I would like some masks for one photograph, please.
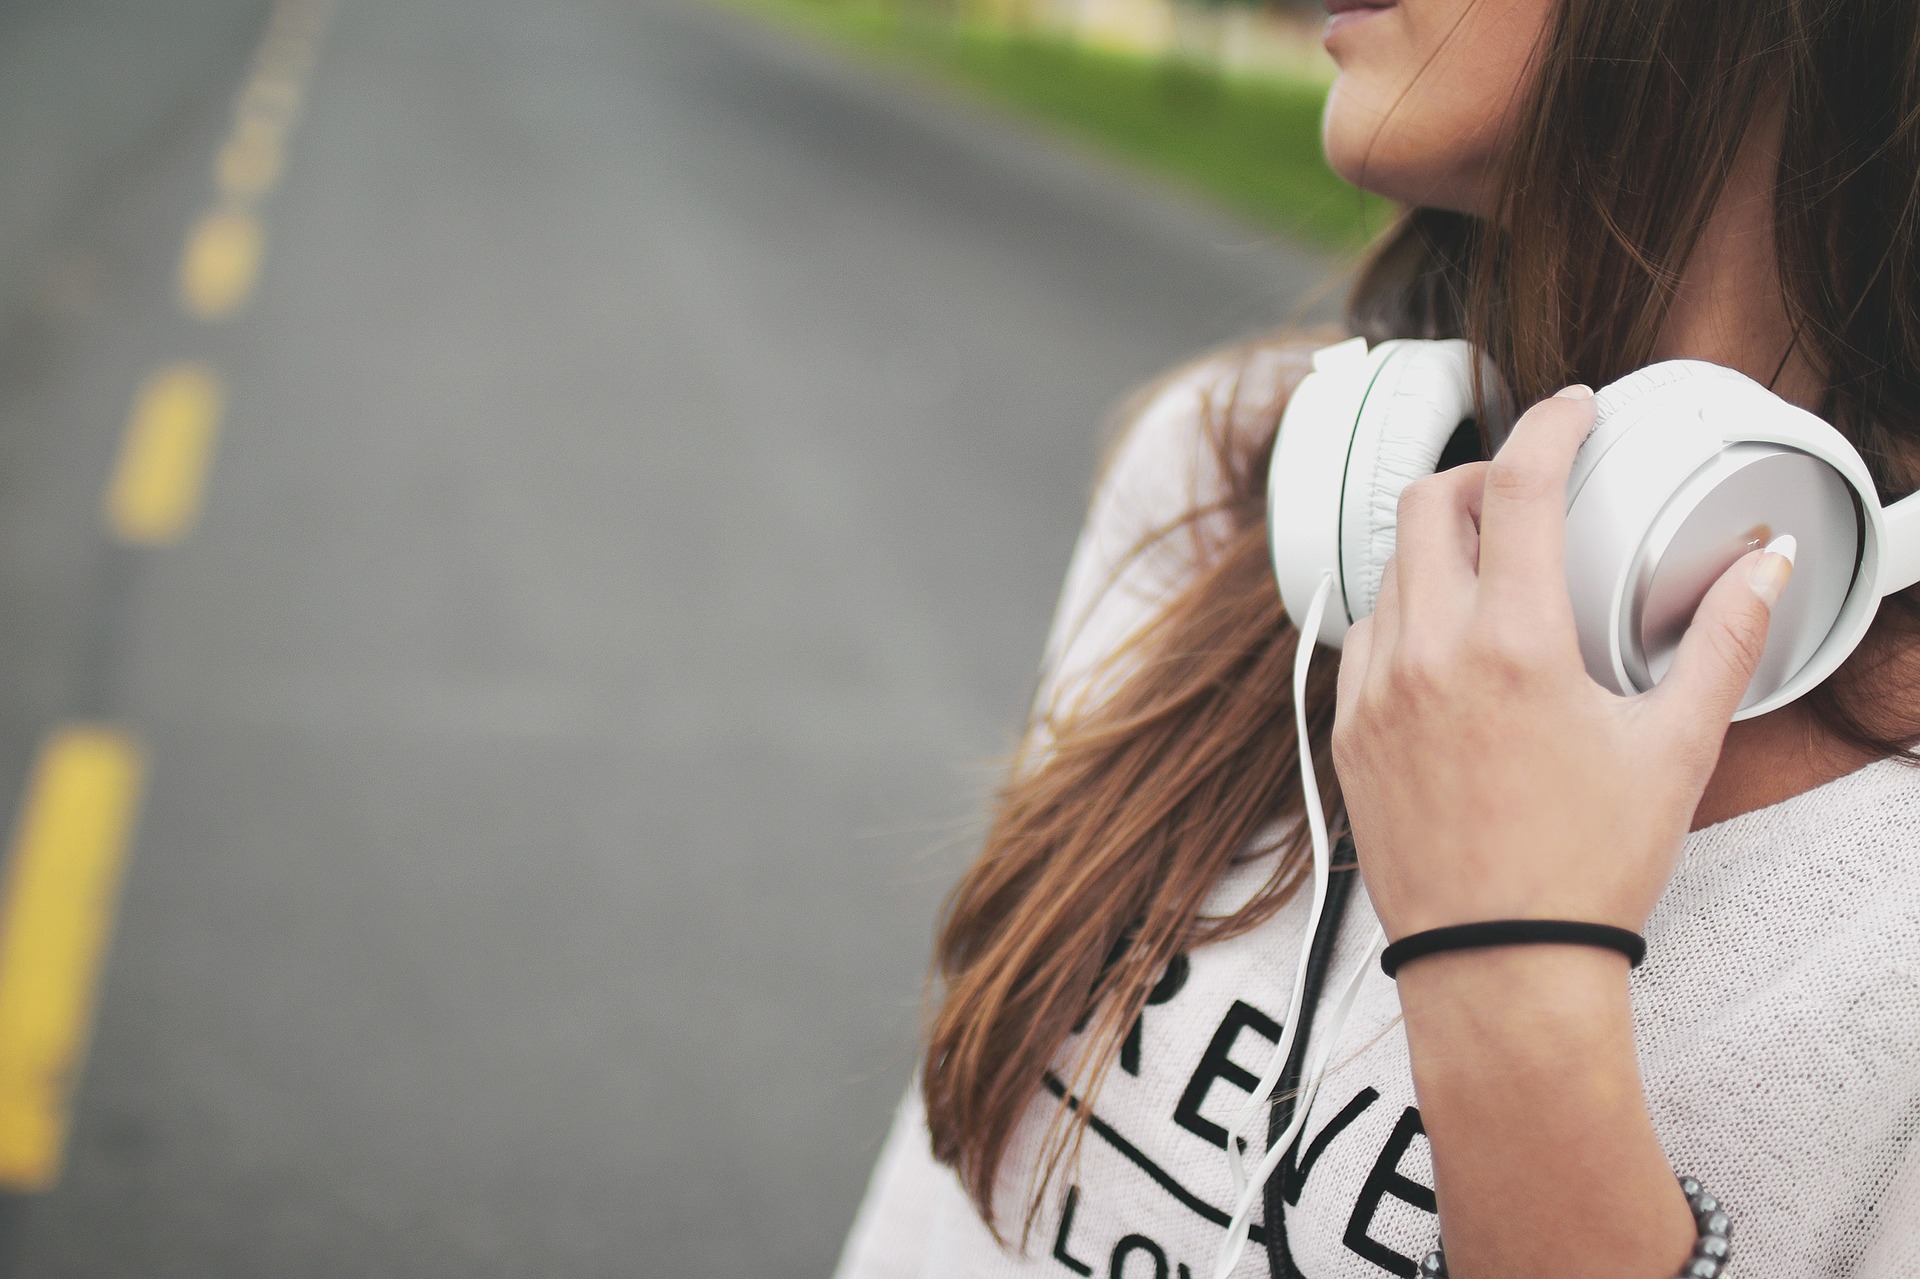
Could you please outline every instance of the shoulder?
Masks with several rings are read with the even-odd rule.
[[[1250,339],[1208,352],[1160,376],[1131,395],[1114,415],[1085,526],[1109,572],[1151,543],[1174,543],[1159,549],[1174,556],[1169,565],[1176,573],[1203,552],[1208,514],[1259,486],[1247,471],[1266,456],[1288,397],[1311,367],[1311,353],[1329,340],[1326,334],[1281,333]]]
[[[1290,394],[1310,369],[1312,352],[1340,337],[1333,332],[1283,332],[1252,338],[1210,351],[1161,375],[1129,396],[1114,416],[1095,494],[1095,515],[1104,496],[1158,497],[1159,514],[1177,515],[1217,499],[1224,477],[1218,468],[1225,455],[1259,450],[1269,443]]]
[[[1128,398],[1116,413],[1048,644],[1043,702],[1072,685],[1085,694],[1106,685],[1089,677],[1121,651],[1207,563],[1222,535],[1241,525],[1265,489],[1261,469],[1287,398],[1311,366],[1311,353],[1338,335],[1296,332],[1258,337],[1206,353],[1158,377]]]

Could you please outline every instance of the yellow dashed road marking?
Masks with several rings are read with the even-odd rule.
[[[97,983],[109,938],[121,875],[134,824],[145,771],[141,751],[127,735],[109,727],[81,725],[58,729],[44,743],[29,782],[14,834],[10,869],[0,903],[0,1189],[26,1193],[50,1188],[59,1176],[72,1092],[85,1053]]]
[[[235,103],[233,127],[215,162],[215,182],[220,202],[190,230],[180,264],[178,282],[180,305],[191,315],[208,322],[226,319],[246,303],[258,279],[263,247],[256,206],[270,193],[282,174],[287,136],[298,117],[307,82],[318,53],[318,43],[333,10],[330,0],[277,0],[254,58],[250,74]]]
[[[182,306],[192,315],[208,321],[225,318],[246,302],[255,284],[262,252],[262,236],[258,220],[248,213],[217,210],[204,215],[189,233],[179,270],[179,292]]]
[[[105,499],[108,525],[122,541],[138,544],[163,544],[177,541],[190,529],[197,515],[223,409],[222,387],[213,372],[200,364],[166,366],[149,377],[134,401],[116,470]]]
[[[72,1100],[89,1037],[97,988],[145,777],[143,753],[128,733],[109,725],[70,725],[52,732],[42,744],[22,802],[0,892],[0,1192],[50,1190],[60,1175]],[[332,5],[329,0],[277,0],[246,86],[236,103],[233,129],[216,162],[217,203],[189,230],[179,263],[177,285],[181,308],[203,321],[225,320],[247,303],[258,281],[264,243],[256,209],[283,173],[286,135],[294,123]],[[164,544],[180,539],[196,520],[222,416],[223,391],[211,368],[180,363],[154,371],[136,396],[104,507],[113,534],[132,544]]]
[[[282,166],[281,129],[267,120],[248,120],[221,149],[217,163],[218,184],[226,197],[241,199],[258,199],[269,191],[279,176]]]

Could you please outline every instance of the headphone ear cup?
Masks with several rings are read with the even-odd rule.
[[[1842,663],[1868,627],[1877,599],[1873,575],[1876,493],[1860,456],[1836,429],[1735,370],[1697,360],[1676,360],[1646,367],[1598,391],[1598,421],[1571,468],[1565,547],[1569,595],[1584,663],[1595,682],[1626,696],[1649,690],[1665,677],[1702,598],[1729,565],[1779,532],[1792,532],[1798,541],[1797,567],[1787,590],[1771,608],[1766,647],[1735,720],[1774,709],[1807,691]]]
[[[1384,565],[1394,552],[1399,498],[1410,482],[1434,472],[1451,439],[1475,414],[1474,378],[1475,356],[1467,341],[1401,341],[1379,370],[1361,408],[1348,463],[1341,506],[1341,574],[1348,612],[1355,621],[1374,612]],[[1482,364],[1483,386],[1491,405],[1501,404],[1501,393],[1490,365]]]

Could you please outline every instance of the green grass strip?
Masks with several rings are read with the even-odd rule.
[[[1319,122],[1326,86],[1306,79],[1231,77],[1183,61],[1156,59],[1089,48],[1051,34],[1010,31],[947,21],[877,0],[735,0],[742,6],[889,59],[909,63],[1069,131],[1148,170],[1167,175],[1261,224],[1330,250],[1352,249],[1384,226],[1392,215],[1388,203],[1349,186],[1328,168],[1320,151]]]

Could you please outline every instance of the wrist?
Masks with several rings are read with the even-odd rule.
[[[1634,1068],[1632,1015],[1628,989],[1629,963],[1621,954],[1596,947],[1542,944],[1443,952],[1409,961],[1399,972],[1398,985],[1411,1050],[1420,1073],[1429,1075],[1457,1069],[1483,1080],[1489,1068],[1503,1074],[1544,1070],[1556,1075],[1572,1062],[1586,1069],[1606,1065]]]
[[[1439,953],[1406,962],[1398,980],[1420,1113],[1432,1150],[1445,1251],[1457,1274],[1644,1274],[1649,1279],[1678,1274],[1691,1243],[1687,1211],[1649,1117],[1636,1056],[1625,956],[1591,946],[1528,945]]]

